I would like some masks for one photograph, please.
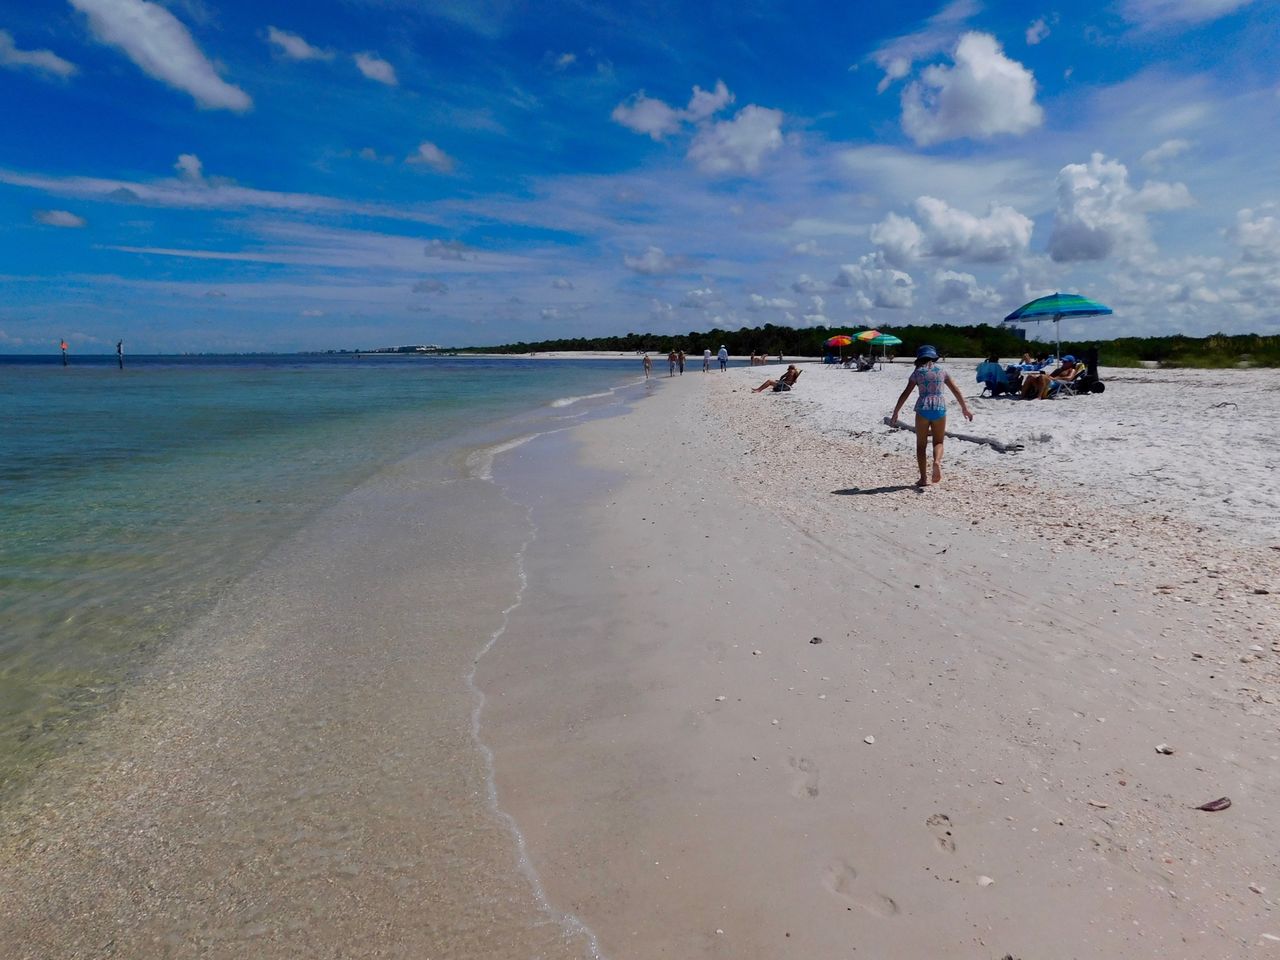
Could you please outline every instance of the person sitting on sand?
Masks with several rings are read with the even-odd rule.
[[[1050,373],[1030,373],[1024,378],[1021,393],[1023,399],[1030,399],[1034,396],[1039,399],[1044,399],[1048,396],[1055,382],[1071,382],[1083,372],[1084,368],[1072,355],[1063,356],[1062,365]]]
[[[916,486],[925,487],[930,481],[926,471],[926,455],[929,438],[933,441],[932,483],[942,482],[942,465],[947,409],[943,386],[949,388],[956,398],[965,417],[971,422],[973,415],[953,379],[938,363],[938,354],[935,348],[924,344],[917,351],[914,369],[892,412],[891,421],[896,423],[900,411],[911,391],[918,388],[919,394],[915,406],[916,453],[920,476]]]
[[[802,371],[793,364],[777,379],[768,379],[751,392],[758,393],[770,388],[775,392],[786,392],[792,389]]]

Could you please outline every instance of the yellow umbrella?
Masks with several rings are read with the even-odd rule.
[[[880,331],[872,329],[856,334],[855,338],[860,341],[869,341],[881,335]]]

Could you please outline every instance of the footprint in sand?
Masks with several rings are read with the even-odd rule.
[[[817,763],[812,760],[803,757],[797,758],[793,757],[788,760],[790,764],[798,773],[791,790],[792,795],[801,798],[816,798],[819,793],[819,776]]]
[[[885,918],[899,914],[899,907],[891,897],[877,892],[866,892],[863,883],[859,881],[856,869],[843,860],[838,860],[827,866],[824,877],[824,886],[836,897],[849,904],[876,916]]]
[[[926,824],[934,835],[939,847],[946,852],[955,852],[956,845],[952,835],[952,824],[947,814],[938,813],[931,816],[926,820]]]

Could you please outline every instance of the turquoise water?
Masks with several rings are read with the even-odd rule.
[[[110,357],[66,366],[24,358],[0,358],[0,733],[0,786],[17,782],[43,757],[57,751],[168,638],[213,603],[226,587],[247,574],[274,545],[372,474],[417,450],[447,451],[529,411],[561,411],[566,398],[596,393],[633,378],[630,363],[394,358],[229,357],[225,358],[131,358],[122,372]]]

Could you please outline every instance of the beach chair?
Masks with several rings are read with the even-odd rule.
[[[1098,351],[1095,346],[1085,351],[1083,355],[1083,369],[1080,374],[1071,381],[1061,382],[1060,388],[1054,393],[1060,393],[1066,396],[1074,396],[1103,393],[1107,387],[1098,374]]]
[[[1011,382],[1009,370],[1000,366],[998,362],[985,361],[977,366],[976,381],[983,384],[983,389],[978,396],[983,396],[988,394],[992,397],[997,397],[1014,391],[1017,387]]]

